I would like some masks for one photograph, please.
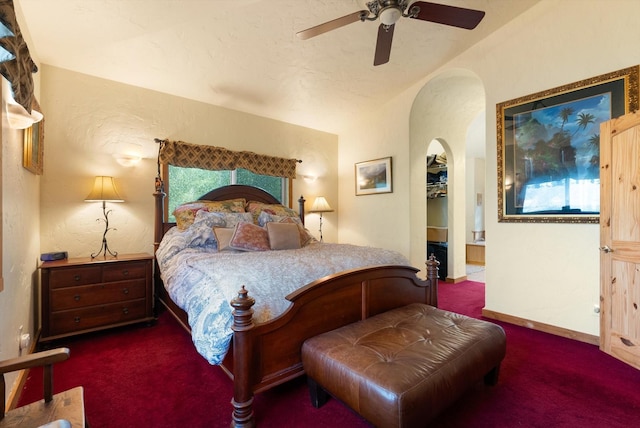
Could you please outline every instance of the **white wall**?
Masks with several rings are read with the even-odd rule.
[[[412,94],[402,94],[397,98],[401,100],[393,105],[398,109],[383,107],[369,115],[363,115],[359,122],[354,122],[353,126],[340,133],[339,154],[339,199],[340,209],[338,213],[340,225],[339,234],[339,242],[380,247],[396,250],[409,257],[410,249],[408,236],[410,235],[409,158],[409,138],[408,119],[412,98]],[[392,156],[392,193],[355,196],[355,178],[354,163]],[[420,231],[424,241],[425,230]],[[415,267],[425,268],[423,263]]]
[[[594,335],[599,334],[598,317],[593,314],[593,305],[599,301],[598,226],[586,224],[510,224],[497,222],[496,104],[508,100],[640,63],[640,54],[634,42],[640,38],[640,28],[636,21],[640,13],[640,2],[629,0],[567,0],[563,1],[543,0],[522,15],[439,70],[382,106],[375,117],[366,117],[340,134],[340,224],[349,226],[340,232],[340,241],[370,236],[375,228],[384,229],[394,246],[405,249],[411,241],[411,262],[418,267],[424,267],[424,229],[423,174],[422,136],[414,132],[414,120],[409,127],[409,111],[425,98],[417,97],[423,87],[434,89],[433,82],[438,76],[465,69],[476,75],[484,89],[486,117],[486,161],[485,224],[490,243],[486,250],[486,309]],[[395,172],[401,171],[395,178],[404,187],[389,201],[379,196],[371,196],[375,201],[361,201],[349,191],[352,185],[352,161],[405,152],[410,149],[410,157],[397,155]],[[451,224],[450,228],[464,228],[464,222]],[[384,216],[370,216],[377,208]],[[416,116],[416,127],[425,129]],[[409,197],[410,213],[406,213],[407,201]],[[465,169],[464,161],[455,168]],[[374,234],[375,242],[385,244]],[[440,96],[446,103],[447,94]],[[410,218],[410,228],[405,225]]]
[[[0,360],[13,358],[19,355],[19,326],[23,326],[23,333],[34,334],[34,301],[32,297],[37,284],[37,270],[39,258],[39,178],[22,167],[23,143],[23,131],[9,129],[5,118],[3,118],[2,141],[2,200],[3,252],[2,269],[4,281],[4,289],[0,294]],[[7,376],[7,394],[17,376],[15,372]]]
[[[485,158],[467,158],[466,160],[466,184],[465,205],[466,209],[465,213],[466,227],[465,240],[469,243],[473,242],[474,235],[473,231],[480,231],[484,230],[484,212],[486,207],[485,194]],[[477,203],[480,198],[480,204]]]
[[[472,63],[486,85],[487,111],[494,111],[497,103],[620,69],[640,63],[640,52],[634,47],[640,33],[636,18],[640,13],[640,2],[622,0],[614,1],[588,1],[571,0],[561,2],[545,1],[479,45],[465,61]],[[497,191],[487,191],[486,230],[491,242],[486,249],[487,269],[486,274],[487,288],[486,305],[487,309],[594,335],[599,335],[599,318],[593,313],[593,306],[599,302],[599,226],[589,224],[510,224],[497,222]],[[497,189],[497,160],[495,114],[487,117],[487,189]],[[496,64],[501,64],[500,72],[496,74]]]
[[[466,165],[467,169],[466,176],[466,238],[467,242],[473,242],[473,232],[484,230],[485,193],[486,189],[485,182],[486,134],[486,111],[482,110],[473,120],[467,129],[466,144]],[[481,204],[477,206],[478,194],[480,194]]]
[[[293,183],[294,209],[300,194],[306,197],[308,211],[315,196],[322,193],[339,213],[337,190],[337,136],[231,110],[89,76],[46,65],[42,67],[42,103],[46,116],[45,158],[46,165],[42,183],[41,215],[43,251],[66,250],[71,257],[86,257],[100,248],[104,223],[95,221],[102,216],[101,204],[84,202],[96,175],[114,176],[125,203],[108,204],[110,225],[118,229],[107,233],[109,247],[114,251],[124,253],[153,251],[153,198],[157,148],[154,138],[166,138],[198,144],[210,144],[228,148],[303,160],[298,169],[299,175],[318,175],[319,179],[311,184],[299,177]],[[120,141],[141,144],[146,157],[136,166],[127,168],[118,164],[112,155]],[[323,217],[323,234],[326,241],[337,241],[337,213],[327,213]],[[307,227],[317,236],[319,215],[307,214]]]
[[[40,247],[39,201],[40,187],[40,178],[22,167],[24,131],[10,129],[3,114],[2,121],[2,206],[3,248],[2,271],[4,282],[4,290],[0,292],[0,360],[13,358],[19,355],[19,327],[23,326],[23,333],[29,333],[33,339],[35,330],[35,302],[33,298],[37,284]],[[6,398],[10,398],[9,394],[19,373],[14,372],[6,375]],[[36,98],[40,99],[39,95],[40,77],[37,73],[33,75]],[[30,41],[28,30],[20,28],[28,45]],[[22,28],[22,15],[18,7],[16,14]]]

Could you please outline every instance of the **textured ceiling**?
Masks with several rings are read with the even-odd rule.
[[[14,0],[22,11],[32,40],[31,53],[42,63],[91,75],[329,132],[337,132],[352,118],[364,110],[372,109],[427,75],[533,5],[539,0],[440,0],[439,3],[482,10],[486,12],[485,18],[475,30],[469,31],[433,23],[404,18],[396,24],[390,62],[374,68],[373,59],[379,22],[357,22],[305,41],[299,40],[294,33],[365,8],[363,0]]]

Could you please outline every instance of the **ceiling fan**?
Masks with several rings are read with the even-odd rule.
[[[368,10],[361,10],[296,33],[300,39],[305,40],[358,21],[374,21],[380,18],[381,23],[378,30],[377,42],[374,59],[374,66],[384,64],[389,61],[395,23],[402,17],[423,20],[471,30],[475,28],[484,17],[485,12],[476,10],[428,2],[416,1],[409,6],[410,0],[374,0],[366,3]],[[404,11],[409,7],[408,13]]]

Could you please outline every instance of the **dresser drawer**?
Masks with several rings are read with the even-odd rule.
[[[51,335],[57,335],[91,329],[109,325],[113,325],[130,321],[145,318],[146,304],[145,299],[140,299],[125,302],[94,306],[80,309],[75,309],[51,313]]]
[[[52,311],[57,311],[90,306],[130,300],[142,298],[146,297],[146,280],[143,278],[138,280],[128,281],[121,281],[116,283],[96,284],[73,287],[61,288],[52,290],[50,304]]]
[[[104,282],[110,282],[140,278],[145,278],[148,263],[144,262],[128,262],[126,263],[119,263],[111,265],[107,265],[103,266],[103,276],[102,278]]]
[[[101,283],[102,269],[100,266],[86,266],[88,267],[76,268],[63,268],[52,270],[49,275],[49,287],[52,288],[71,287],[81,285],[97,283]]]

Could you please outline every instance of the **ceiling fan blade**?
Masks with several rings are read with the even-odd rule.
[[[301,39],[305,40],[327,32],[341,27],[361,20],[361,17],[364,13],[364,16],[368,15],[368,11],[362,10],[324,23],[305,30],[301,31],[295,34]]]
[[[379,28],[375,54],[374,59],[374,66],[375,66],[387,63],[389,61],[395,25],[387,26],[380,24]]]
[[[416,1],[410,7],[418,6],[421,9],[415,19],[423,20],[466,29],[472,30],[478,25],[485,15],[484,11],[469,9],[446,5],[420,1]]]

